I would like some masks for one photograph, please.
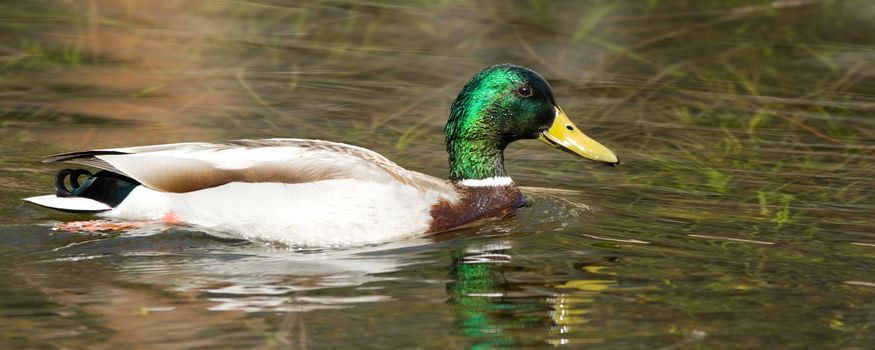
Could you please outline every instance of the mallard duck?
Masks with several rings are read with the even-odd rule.
[[[444,180],[403,168],[377,153],[357,146],[320,140],[290,139],[239,140],[220,143],[182,143],[84,151],[51,155],[43,162],[65,162],[93,167],[101,170],[94,174],[82,169],[63,169],[56,176],[56,194],[25,198],[27,202],[64,211],[95,213],[102,217],[123,220],[155,220],[172,216],[173,221],[252,240],[275,241],[298,246],[358,245],[390,241],[418,235],[442,232],[483,219],[504,217],[526,203],[522,193],[505,171],[503,151],[512,142],[523,139],[538,139],[557,148],[588,159],[611,165],[619,164],[617,156],[607,148],[583,134],[555,102],[551,88],[543,77],[531,69],[509,64],[489,66],[473,76],[464,86],[452,104],[445,130],[447,151],[449,155],[449,180]]]

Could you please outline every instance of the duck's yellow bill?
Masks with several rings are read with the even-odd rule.
[[[584,134],[574,125],[561,109],[557,106],[555,110],[556,115],[553,123],[550,128],[539,137],[539,140],[573,154],[592,160],[615,166],[619,164],[618,158],[612,151]]]

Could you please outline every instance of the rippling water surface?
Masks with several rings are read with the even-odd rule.
[[[40,1],[0,4],[0,318],[0,348],[524,348],[557,347],[608,349],[758,348],[871,349],[875,344],[875,57],[875,4],[867,0],[794,1],[351,1]],[[608,169],[555,151],[535,141],[514,143],[506,152],[508,170],[534,204],[509,218],[438,236],[367,247],[306,250],[221,238],[188,227],[149,227],[104,235],[52,232],[53,223],[88,218],[24,206],[19,198],[49,192],[57,166],[37,163],[40,156],[70,150],[159,143],[274,137],[301,137],[340,141],[374,149],[407,168],[442,177],[447,173],[442,131],[450,102],[467,79],[485,66],[506,61],[532,67],[551,81],[558,102],[583,130],[621,155],[622,166]]]

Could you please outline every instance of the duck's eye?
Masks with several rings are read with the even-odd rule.
[[[517,90],[518,95],[524,98],[532,97],[533,93],[533,92],[530,86],[528,85],[524,85],[520,87]]]

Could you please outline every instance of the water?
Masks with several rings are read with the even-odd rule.
[[[403,2],[228,2],[46,1],[3,3],[0,18],[0,324],[0,348],[523,348],[556,347],[611,349],[757,348],[870,349],[875,347],[875,180],[875,77],[875,6],[869,1],[747,1],[505,2],[431,1]],[[351,249],[299,250],[214,237],[191,228],[151,228],[97,235],[52,232],[52,223],[88,218],[23,206],[19,198],[48,192],[57,166],[36,163],[44,155],[70,150],[159,143],[271,137],[302,137],[333,140],[370,147],[407,168],[443,177],[447,170],[441,130],[452,98],[467,78],[486,65],[505,62],[530,66],[548,77],[559,103],[580,128],[621,155],[622,166],[610,169],[555,151],[536,141],[514,143],[506,153],[508,171],[535,203],[513,217],[440,236]]]

